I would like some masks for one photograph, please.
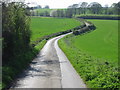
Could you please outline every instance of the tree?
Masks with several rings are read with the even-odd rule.
[[[120,2],[119,2],[117,3],[116,3],[114,7],[115,9],[116,14],[120,15]]]
[[[109,13],[108,11],[109,15],[115,14],[115,8],[114,8],[116,4],[117,3],[113,3],[109,8]]]
[[[88,6],[91,12],[91,13],[96,14],[100,14],[102,9],[101,3],[100,5],[98,2],[93,2],[88,5]]]
[[[65,17],[64,10],[61,10],[61,17]]]
[[[77,13],[78,4],[74,4],[70,6],[67,7],[70,9],[71,9],[72,14],[75,16]]]
[[[31,16],[35,16],[35,11],[33,9],[31,12]]]
[[[119,13],[120,9],[120,2],[116,3],[113,3],[109,9],[109,13],[112,14],[118,14],[119,16],[120,12]]]
[[[57,13],[57,17],[61,17],[61,12],[58,8]]]
[[[53,17],[57,17],[57,10],[53,10],[50,12],[50,16]]]
[[[36,14],[36,16],[39,16],[39,13],[37,9]]]
[[[86,13],[86,9],[88,4],[87,2],[82,2],[80,5],[81,13],[84,14]]]
[[[57,10],[58,17],[64,17],[65,15],[64,16],[64,12],[61,8],[61,10]]]
[[[104,8],[105,8],[105,14],[108,14],[108,7],[109,9],[108,4],[106,4]]]
[[[66,16],[66,17],[70,18],[74,15],[73,14],[72,8],[69,8],[65,10]]]
[[[17,3],[13,2],[11,3],[7,3],[9,4],[2,3],[2,26],[3,42],[3,65],[7,63],[10,60],[18,55],[22,54],[20,53],[25,53],[26,49],[30,48],[29,42],[30,44],[30,38],[31,34],[29,24],[30,26],[30,19],[26,14],[26,6],[22,3]]]
[[[78,4],[73,4],[71,8],[74,10],[72,10],[74,15],[74,17],[77,13]]]
[[[117,3],[113,3],[111,6],[113,9]]]
[[[43,7],[40,5],[37,6],[39,10],[41,8]]]
[[[44,14],[44,16],[50,16],[49,12],[47,11],[45,11]]]
[[[47,5],[43,8],[48,9],[49,9],[49,6]]]

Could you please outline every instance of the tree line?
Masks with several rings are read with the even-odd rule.
[[[85,14],[83,15],[90,14],[96,14],[111,15],[119,15],[120,13],[119,14],[120,8],[120,2],[116,3],[113,3],[110,7],[107,5],[106,5],[103,7],[100,3],[96,2],[93,2],[89,4],[86,2],[80,2],[82,3],[70,5],[67,9],[60,9],[52,10],[50,13],[46,11],[45,12],[43,16],[47,16],[58,17],[72,17],[78,15]],[[30,15],[34,16],[34,15],[38,16],[42,16],[41,14],[36,11],[35,11]]]
[[[70,6],[65,10],[63,9],[64,10],[60,9],[62,10],[57,10],[52,13],[52,16],[59,17],[70,17],[83,14],[85,15],[88,14],[96,14],[111,15],[118,15],[120,10],[120,2],[116,3],[113,3],[109,8],[108,5],[104,5],[106,6],[104,7],[103,8],[101,4],[97,2],[93,2],[89,4],[87,2],[83,2],[79,4],[74,4]]]
[[[51,8],[47,5],[46,4],[43,8],[41,5],[36,5],[38,6],[30,7],[31,10],[38,9],[48,9]]]

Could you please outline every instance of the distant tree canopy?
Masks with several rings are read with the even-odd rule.
[[[120,2],[116,3],[114,7],[116,11],[117,12],[115,13],[120,15]]]
[[[30,7],[32,9],[48,9],[51,8],[47,5],[46,4],[43,8],[41,5],[36,5],[38,6]]]
[[[5,3],[3,1],[2,6],[2,30],[3,38],[2,36],[3,40],[3,65],[10,61],[11,59],[12,58],[17,56],[15,55],[20,55],[20,53],[25,53],[25,50],[29,48],[30,47],[29,42],[30,44],[30,40],[31,32],[29,27],[30,23],[30,18],[28,17],[30,13],[29,12],[26,8],[28,7],[24,4],[19,2]]]
[[[40,5],[38,5],[30,8],[34,9],[41,9],[43,7]]]
[[[82,2],[78,4],[74,4],[67,7],[69,8],[65,9],[59,9],[54,11],[53,13],[54,15],[52,16],[57,17],[71,17],[76,15],[87,14],[96,14],[111,15],[116,15],[120,14],[119,10],[120,12],[120,2],[116,3],[114,3],[110,6],[112,7],[108,7],[108,5],[105,5],[103,8],[101,4],[97,2],[93,2],[89,4],[86,2]]]
[[[41,13],[37,13],[39,12],[36,10],[37,11],[32,11],[32,14],[30,15],[35,16],[46,16],[61,17],[66,17],[70,18],[77,15],[86,14],[96,14],[111,15],[116,15],[120,14],[120,2],[116,3],[113,3],[109,8],[107,4],[103,7],[100,3],[96,2],[93,2],[89,4],[86,2],[82,2],[78,4],[74,4],[67,7],[69,8],[63,9],[52,10],[51,12],[45,11]],[[49,7],[47,4],[46,6],[41,9],[49,9]],[[37,9],[37,7],[35,8]],[[35,9],[34,7],[33,9]]]
[[[102,7],[101,4],[100,4],[96,2],[93,2],[89,4],[88,7],[91,12],[91,13],[96,14],[101,14]]]
[[[49,6],[47,5],[43,8],[48,9],[49,9]]]

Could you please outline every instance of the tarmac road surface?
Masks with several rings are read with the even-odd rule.
[[[47,41],[47,42],[43,48],[37,56],[31,63],[29,67],[21,74],[12,86],[11,88],[86,88],[86,86],[78,74],[72,66],[69,61],[65,55],[59,47],[57,43],[59,39],[67,35],[68,34],[65,34],[51,39]]]

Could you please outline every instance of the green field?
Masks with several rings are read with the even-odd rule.
[[[54,9],[36,9],[34,10],[39,12],[37,13],[43,13],[48,12],[49,13]]]
[[[58,32],[68,30],[80,25],[80,22],[74,19],[62,18],[55,18],[41,17],[32,17],[31,20],[31,26],[32,34],[31,41],[34,41],[38,39],[36,38],[39,38],[43,36],[52,34]]]
[[[37,13],[43,13],[48,12],[49,13],[53,10],[67,10],[64,8],[62,9],[36,9],[34,10],[39,12]]]
[[[59,44],[62,49],[65,53],[72,64],[76,70],[80,75],[86,83],[88,87],[93,88],[115,88],[119,86],[118,73],[118,34],[118,21],[116,20],[88,20],[95,24],[96,28],[96,30],[82,35],[76,36],[73,35],[67,36],[59,41]]]
[[[74,45],[75,43],[75,46],[84,52],[92,56],[109,60],[117,60],[118,58],[118,51],[117,53],[118,49],[118,21],[113,20],[115,21],[107,20],[108,21],[102,20],[88,20],[91,21],[96,25],[97,29],[93,32],[89,33],[85,35],[76,37],[75,41]]]

